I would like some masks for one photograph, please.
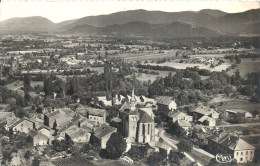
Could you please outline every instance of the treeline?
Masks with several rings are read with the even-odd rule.
[[[189,67],[183,70],[184,69],[177,69],[173,67],[164,66],[154,65],[145,64],[147,65],[139,64],[137,64],[136,67],[140,69],[147,69],[154,70],[169,71],[177,72],[178,71],[184,71],[184,74],[190,71],[193,71],[197,73],[202,76],[210,76],[210,71],[205,69],[201,69],[197,67],[191,67],[191,68]]]

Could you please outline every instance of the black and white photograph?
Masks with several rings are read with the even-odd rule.
[[[0,0],[0,166],[207,166],[260,166],[260,1],[241,0],[69,0]]]

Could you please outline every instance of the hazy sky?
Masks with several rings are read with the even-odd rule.
[[[39,16],[42,16],[47,18],[54,22],[60,22],[66,20],[84,17],[85,16],[107,14],[116,12],[121,11],[139,9],[154,10],[158,10],[171,12],[184,11],[190,10],[191,11],[198,11],[202,9],[218,9],[227,12],[231,13],[245,11],[251,9],[260,8],[259,2],[240,2],[245,0],[238,1],[230,0],[196,0],[191,2],[191,0],[3,0],[0,4],[0,21],[2,21],[14,17]]]

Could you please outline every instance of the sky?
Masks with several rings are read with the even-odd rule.
[[[202,9],[218,9],[226,12],[233,13],[240,12],[252,9],[260,8],[260,2],[243,0],[197,0],[193,1],[189,0],[3,0],[0,4],[0,21],[15,17],[40,16],[45,17],[56,23],[61,21],[85,17],[86,16],[108,14],[120,11],[133,10],[138,9],[153,10],[157,10],[170,12],[187,11],[198,11]]]

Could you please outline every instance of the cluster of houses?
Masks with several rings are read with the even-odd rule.
[[[31,118],[18,118],[13,113],[7,112],[1,112],[0,120],[5,122],[5,129],[14,133],[21,132],[26,133],[31,139],[34,146],[42,146],[51,144],[52,140],[64,140],[69,138],[75,142],[82,143],[87,143],[91,141],[90,138],[102,148],[106,149],[106,144],[110,137],[115,132],[120,132],[126,140],[128,151],[133,143],[145,144],[148,143],[151,147],[165,149],[168,153],[170,150],[170,146],[160,138],[160,130],[156,128],[154,109],[166,116],[172,118],[173,123],[177,123],[185,130],[187,135],[191,134],[193,129],[197,126],[212,128],[217,126],[220,114],[215,108],[201,105],[192,111],[187,113],[177,110],[177,103],[169,97],[161,96],[154,99],[148,98],[144,96],[136,96],[133,89],[132,95],[123,96],[117,94],[113,99],[109,99],[103,96],[97,97],[98,101],[102,101],[105,106],[119,105],[121,106],[116,117],[112,118],[110,124],[106,121],[106,110],[94,108],[77,103],[75,110],[68,108],[61,108],[57,109],[47,108],[43,109],[42,114],[37,114]],[[243,137],[228,133],[221,134],[208,137],[208,151],[213,154],[224,153],[233,154],[238,163],[243,163],[252,161],[254,157],[259,156],[260,142],[260,136],[245,136]],[[224,116],[229,116],[235,114],[241,114],[247,118],[252,118],[252,114],[247,111],[235,109],[230,110],[226,109]]]

